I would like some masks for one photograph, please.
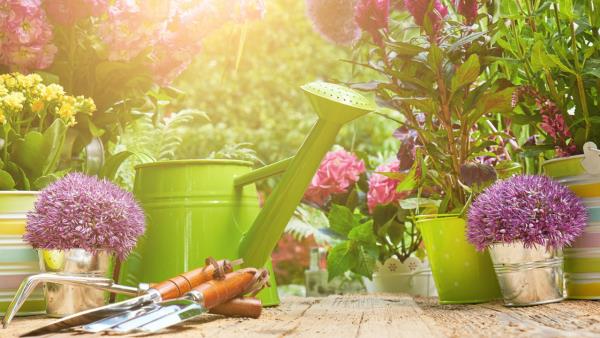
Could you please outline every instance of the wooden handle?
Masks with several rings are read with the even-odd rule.
[[[255,298],[236,298],[210,309],[210,313],[215,314],[221,315],[229,317],[236,317],[259,318],[261,314],[262,310],[262,304],[260,300]]]
[[[155,285],[152,288],[159,292],[163,300],[177,298],[182,296],[197,286],[206,282],[213,280],[217,270],[215,266],[209,263],[208,265],[182,274],[168,280]],[[232,267],[229,261],[225,260],[217,261],[218,266],[222,268],[225,273],[229,273],[232,271]]]
[[[250,284],[254,282],[254,275],[257,273],[255,269],[246,269],[227,274],[223,280],[212,280],[204,283],[194,288],[194,290],[203,294],[203,305],[209,309],[228,301],[239,296],[247,290]]]

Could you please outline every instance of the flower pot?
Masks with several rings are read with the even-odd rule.
[[[372,280],[365,278],[363,279],[366,288],[369,293],[406,293],[414,296],[435,297],[437,294],[431,271],[427,263],[422,263],[417,257],[410,257],[403,262],[395,258],[390,258],[383,263],[378,262]]]
[[[489,251],[495,269],[506,306],[526,306],[558,302],[564,300],[563,275],[563,259],[561,250],[548,250],[544,247],[525,248],[522,242],[500,243],[489,246]]]
[[[447,216],[436,216],[422,217],[417,221],[417,225],[422,235],[429,259],[435,283],[439,297],[439,304],[481,303],[501,298],[501,294],[488,252],[479,252],[466,240],[466,220],[449,214]]]
[[[596,283],[590,283],[591,278],[585,277],[579,278],[581,274],[590,275],[600,275],[600,173],[598,154],[593,151],[586,151],[585,155],[580,155],[546,161],[542,167],[545,174],[557,180],[567,186],[577,195],[582,198],[588,210],[589,217],[587,226],[582,235],[573,243],[572,248],[566,248],[564,252],[564,269],[567,288],[567,297],[577,299],[600,299],[600,289],[589,285],[600,285]]]
[[[112,259],[112,255],[104,250],[93,254],[83,249],[71,249],[66,251],[52,250],[40,250],[39,259],[41,269],[46,272],[51,272],[71,275],[95,277],[110,277]],[[105,291],[86,287],[52,283],[45,283],[44,290],[46,301],[46,312],[48,316],[55,317],[61,317],[104,305],[107,299]]]
[[[0,191],[0,314],[4,314],[22,281],[27,277],[40,272],[37,252],[21,238],[25,231],[26,219],[26,213],[33,208],[38,192],[28,191]],[[45,310],[45,303],[42,288],[40,287],[34,291],[31,296],[23,305],[17,315],[26,315],[43,314]]]

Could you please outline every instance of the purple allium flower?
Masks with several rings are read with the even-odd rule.
[[[544,176],[516,176],[509,179],[497,182],[482,193],[475,201],[469,211],[469,217],[467,236],[470,242],[481,250],[494,243],[501,242],[509,243],[521,240],[527,248],[538,245],[554,248],[560,248],[573,242],[583,231],[587,221],[587,211],[579,198],[566,187]]]
[[[307,14],[315,30],[319,33],[326,39],[336,44],[343,45],[350,45],[356,41],[360,36],[360,30],[355,21],[354,17],[356,0],[306,0]]]
[[[50,185],[41,192],[35,205],[34,210],[28,213],[25,239],[35,248],[62,250],[80,248],[92,252],[107,250],[113,252],[121,260],[125,258],[135,245],[138,237],[143,234],[145,227],[144,213],[134,198],[132,194],[107,181],[77,173],[72,173]]]

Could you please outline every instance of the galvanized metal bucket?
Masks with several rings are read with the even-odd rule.
[[[72,249],[63,251],[53,250],[39,250],[40,268],[44,271],[76,276],[97,277],[108,277],[110,273],[112,264],[112,255],[106,251],[100,251],[93,254],[82,249]],[[45,283],[44,290],[46,298],[46,312],[48,316],[55,317],[61,317],[104,305],[107,299],[107,293],[102,290],[80,286],[51,283]]]
[[[548,250],[544,247],[525,248],[522,242],[498,243],[489,247],[490,254],[498,279],[504,300],[505,306],[526,306],[558,302],[564,300],[563,258],[561,250]]]

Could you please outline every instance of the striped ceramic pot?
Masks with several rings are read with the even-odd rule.
[[[564,250],[564,268],[567,297],[574,299],[600,299],[600,152],[593,143],[586,143],[583,155],[574,156],[546,161],[543,165],[544,173],[570,188],[576,194],[583,199],[588,211],[589,221],[583,234],[575,241],[571,247]]]
[[[0,191],[0,313],[4,314],[22,280],[29,276],[40,272],[37,251],[21,239],[25,231],[26,213],[32,209],[38,192],[26,191]],[[25,303],[21,308],[18,315],[45,314],[45,306],[43,290],[40,286]]]

